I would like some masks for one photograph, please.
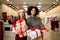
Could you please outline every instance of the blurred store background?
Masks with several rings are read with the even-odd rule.
[[[60,40],[60,26],[59,25],[59,31],[59,32],[52,32],[51,29],[51,25],[49,23],[47,26],[47,22],[48,18],[47,20],[48,17],[50,19],[52,17],[56,17],[56,15],[59,20],[60,20],[60,0],[0,0],[0,18],[6,22],[3,22],[3,26],[4,36],[3,35],[4,40],[14,40],[15,38],[15,34],[11,33],[10,30],[11,24],[8,23],[8,21],[11,15],[13,18],[18,16],[18,13],[17,12],[19,7],[23,7],[27,13],[28,6],[29,7],[30,6],[34,6],[38,7],[39,11],[40,11],[38,16],[41,18],[43,23],[46,27],[47,28],[51,31],[49,33],[50,37],[45,40]],[[30,17],[26,14],[26,18]],[[59,23],[59,24],[60,25],[60,21]],[[47,34],[47,36],[48,36],[48,35]]]

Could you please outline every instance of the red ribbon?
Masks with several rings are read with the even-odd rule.
[[[43,30],[47,30],[48,32],[47,28],[44,27],[40,29],[41,33]]]
[[[35,31],[35,28],[31,28],[32,31]]]
[[[24,36],[23,32],[24,33],[22,30],[22,26],[21,22],[23,22],[23,20],[19,20],[20,24],[20,32],[17,33]]]
[[[46,30],[48,31],[47,28],[44,27],[40,29],[41,34],[42,38],[42,40],[43,40],[43,32],[41,31]]]

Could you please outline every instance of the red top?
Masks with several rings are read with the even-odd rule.
[[[3,24],[0,20],[0,36],[3,35]]]

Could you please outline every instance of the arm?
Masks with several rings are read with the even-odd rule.
[[[40,24],[40,28],[43,28],[44,27],[44,23],[43,25],[41,18],[38,17]]]
[[[27,19],[27,24],[29,30],[31,28],[31,24],[29,19]]]

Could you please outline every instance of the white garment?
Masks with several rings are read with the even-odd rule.
[[[12,27],[11,29],[13,30],[11,31],[13,34],[17,34],[16,27]]]

